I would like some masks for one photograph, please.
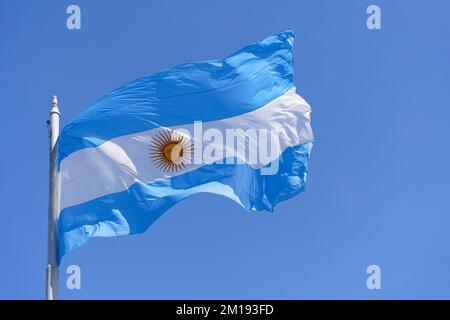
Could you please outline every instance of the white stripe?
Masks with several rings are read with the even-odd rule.
[[[96,198],[125,190],[137,181],[148,183],[152,181],[182,174],[196,169],[205,164],[192,164],[185,169],[169,175],[163,173],[155,167],[149,157],[149,145],[155,135],[162,128],[156,128],[147,131],[114,138],[97,147],[78,150],[62,160],[60,167],[61,187],[61,210],[67,207],[83,203]],[[311,142],[313,138],[312,132],[309,122],[310,108],[307,102],[295,93],[295,87],[264,106],[251,112],[226,119],[208,122],[203,122],[203,132],[210,128],[215,128],[222,132],[225,138],[225,129],[239,129],[246,130],[252,128],[276,129],[280,130],[279,141],[279,146],[267,161],[251,164],[256,168],[262,167],[279,157],[286,148],[304,143]],[[193,124],[169,128],[174,130],[183,129],[193,132]],[[214,143],[216,150],[226,149],[224,145]],[[237,155],[244,161],[248,162],[246,155]]]

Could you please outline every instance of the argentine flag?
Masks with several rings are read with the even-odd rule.
[[[82,245],[92,237],[106,237],[142,233],[166,211],[176,203],[192,195],[204,192],[222,195],[236,202],[248,211],[272,210],[276,204],[290,198],[304,190],[313,137],[310,121],[311,108],[305,100],[297,94],[293,82],[293,31],[287,30],[257,43],[251,44],[224,59],[186,64],[135,80],[107,94],[65,126],[61,133],[58,144],[59,177],[61,190],[60,211],[57,223],[58,243],[58,261],[68,252]]]

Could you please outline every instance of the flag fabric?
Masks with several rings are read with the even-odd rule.
[[[287,30],[257,43],[251,44],[224,59],[186,64],[135,80],[113,91],[100,99],[63,128],[58,143],[61,208],[57,224],[59,262],[63,255],[85,243],[90,237],[106,237],[142,233],[174,204],[192,195],[203,192],[222,195],[231,199],[249,211],[272,210],[277,203],[290,198],[304,190],[313,138],[310,122],[311,109],[307,102],[297,94],[293,82],[293,31]]]

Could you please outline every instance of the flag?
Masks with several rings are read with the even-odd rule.
[[[293,31],[287,30],[256,43],[251,44],[221,60],[213,60],[182,65],[132,81],[101,98],[64,127],[58,142],[58,159],[61,194],[59,215],[57,223],[59,262],[65,253],[78,247],[93,237],[106,237],[142,233],[174,204],[192,195],[205,192],[224,196],[236,202],[248,211],[273,211],[275,204],[290,198],[304,190],[313,137],[310,121],[311,108],[305,100],[297,94],[293,82]]]

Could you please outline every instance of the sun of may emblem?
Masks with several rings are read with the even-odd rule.
[[[193,152],[193,145],[189,138],[175,131],[167,129],[163,129],[153,136],[149,147],[151,161],[158,170],[165,172],[178,172],[185,168],[190,161]]]

